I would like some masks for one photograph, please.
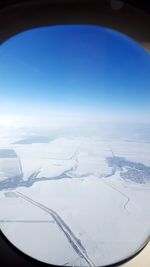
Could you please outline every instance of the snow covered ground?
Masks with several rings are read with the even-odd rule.
[[[129,132],[127,137],[122,135],[118,139],[116,134],[110,132],[106,135],[95,134],[86,135],[58,134],[54,137],[49,139],[47,134],[46,139],[28,136],[25,132],[30,133],[25,129],[12,129],[6,132],[1,127],[0,152],[0,226],[2,231],[13,244],[32,257],[51,264],[78,266],[102,266],[120,261],[132,255],[139,250],[148,239],[150,231],[150,142],[146,139],[133,136],[129,139]],[[14,183],[13,177],[19,177]],[[8,151],[12,153],[7,158]],[[15,152],[17,157],[12,157]]]

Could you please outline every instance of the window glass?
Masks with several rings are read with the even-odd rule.
[[[5,236],[18,248],[26,254],[46,263],[70,266],[102,266],[115,263],[124,260],[138,252],[148,239],[150,231],[150,84],[150,56],[133,40],[118,32],[97,26],[71,25],[38,28],[21,33],[10,39],[1,46],[0,51],[0,194],[0,227]]]

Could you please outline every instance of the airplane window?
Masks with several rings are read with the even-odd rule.
[[[138,44],[128,37],[116,31],[101,27],[88,25],[70,25],[64,26],[43,27],[26,31],[13,37],[3,44],[0,49],[0,71],[1,75],[0,84],[0,227],[2,232],[13,245],[29,256],[46,263],[69,266],[103,266],[116,263],[126,259],[138,252],[149,239],[150,229],[150,81],[150,55]]]

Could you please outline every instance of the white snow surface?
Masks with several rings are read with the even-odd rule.
[[[124,139],[106,139],[99,137],[89,136],[83,137],[58,137],[47,143],[15,144],[16,141],[21,139],[20,131],[6,137],[1,130],[0,149],[13,149],[16,153],[18,158],[0,158],[0,183],[4,182],[11,170],[13,175],[18,175],[19,166],[17,160],[21,163],[24,184],[18,184],[16,188],[11,188],[11,179],[9,183],[9,188],[5,187],[0,189],[0,224],[1,230],[13,244],[27,254],[35,258],[44,262],[58,265],[81,266],[102,266],[115,263],[129,257],[138,251],[145,243],[148,240],[150,232],[150,179],[145,183],[138,183],[129,179],[123,179],[120,174],[129,168],[125,166],[120,170],[118,166],[113,173],[113,167],[108,164],[107,158],[118,157],[136,163],[141,163],[146,167],[150,167],[150,143],[142,142],[138,140],[134,140],[129,142]],[[27,186],[27,183],[33,174],[35,180]],[[66,226],[63,226],[62,219]],[[71,241],[67,238],[67,233]],[[80,240],[79,244],[76,240]],[[75,250],[75,243],[77,247]]]

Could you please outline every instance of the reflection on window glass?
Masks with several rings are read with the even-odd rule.
[[[0,226],[2,231],[13,244],[28,255],[47,263],[70,266],[102,266],[118,262],[135,254],[143,245],[149,237],[150,227],[150,79],[150,57],[145,50],[132,40],[118,32],[100,27],[99,26],[59,26],[34,29],[17,35],[2,45],[0,49],[0,71],[1,75],[0,84]]]

